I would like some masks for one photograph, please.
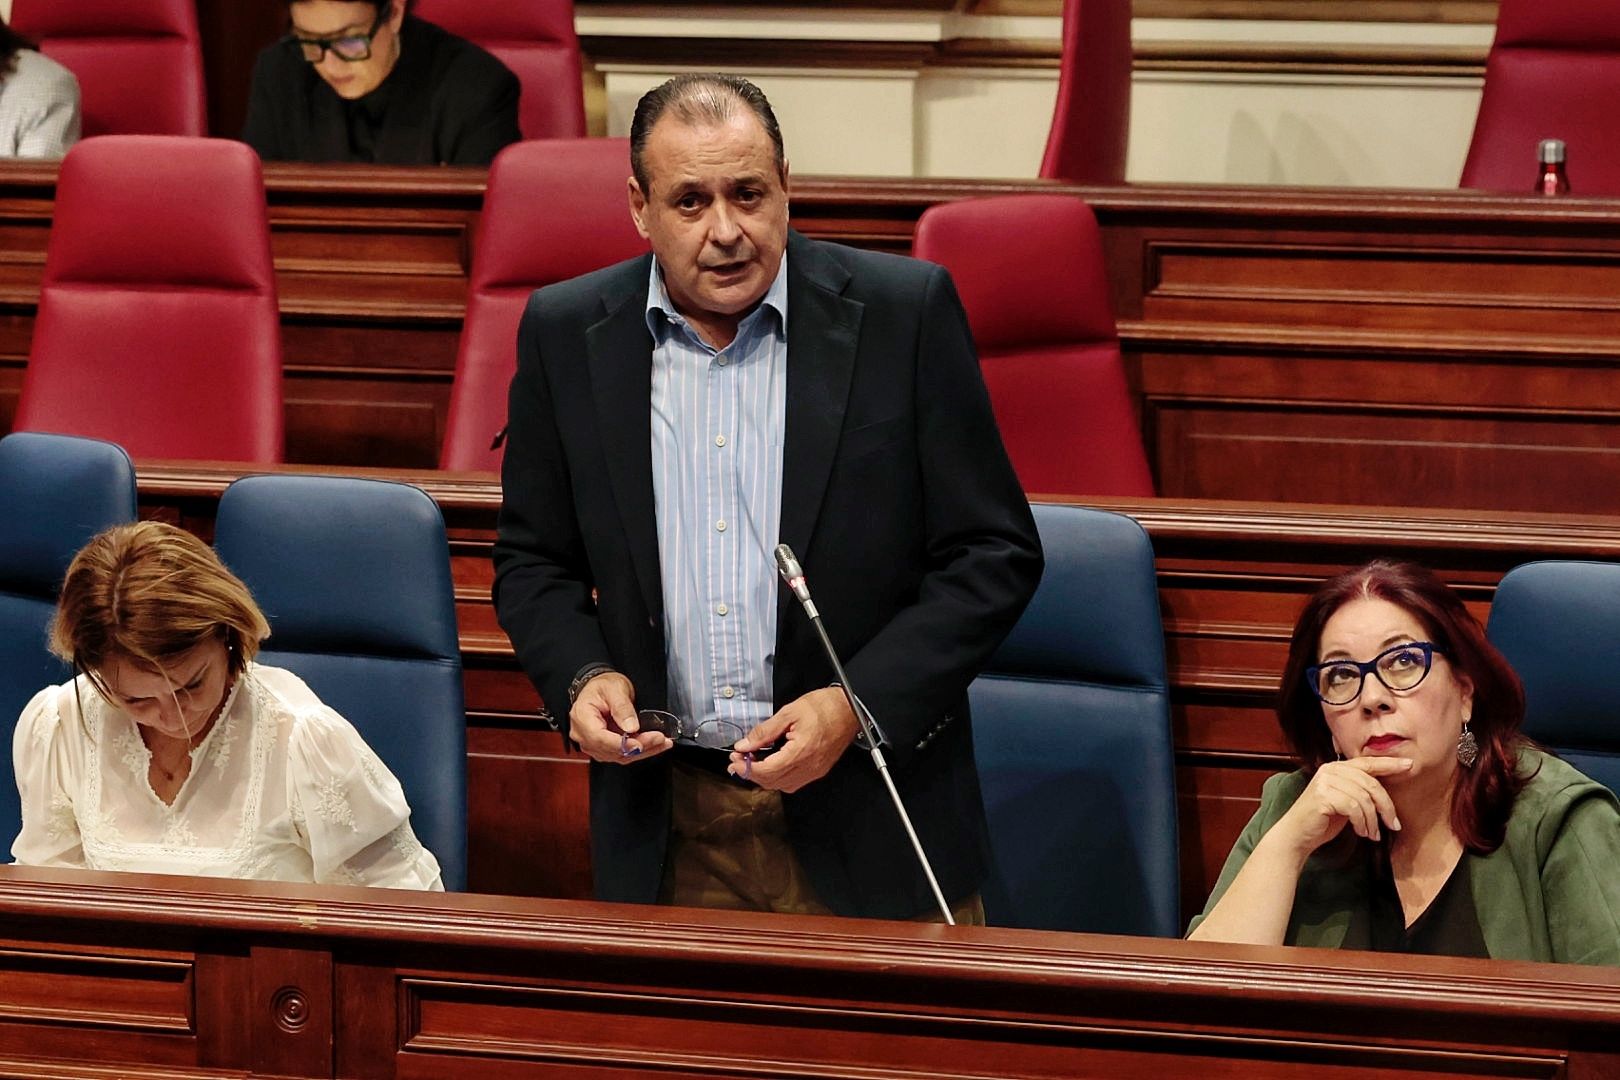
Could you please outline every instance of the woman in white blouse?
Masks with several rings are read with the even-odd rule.
[[[198,538],[169,525],[145,522],[108,529],[77,554],[67,574],[51,635],[51,647],[80,673],[75,680],[39,691],[25,709],[15,731],[13,753],[24,823],[11,851],[20,864],[442,890],[437,860],[415,839],[401,785],[355,730],[292,673],[252,662],[270,627],[246,588]]]

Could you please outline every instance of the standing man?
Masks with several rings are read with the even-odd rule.
[[[537,291],[522,318],[510,404],[494,594],[501,622],[550,711],[567,719],[567,736],[591,757],[591,831],[596,893],[603,900],[898,918],[938,913],[924,878],[811,626],[776,576],[772,549],[786,541],[799,555],[847,672],[880,724],[893,776],[957,918],[983,921],[977,893],[986,870],[986,825],[973,758],[966,689],[1033,595],[1043,562],[1031,515],[998,436],[962,308],[942,267],[809,240],[788,229],[788,172],[779,126],[762,92],[737,76],[682,75],[643,96],[631,126],[630,212],[653,254]],[[665,709],[682,720],[677,741],[638,722],[637,708]],[[733,753],[692,744],[685,731],[745,732]]]

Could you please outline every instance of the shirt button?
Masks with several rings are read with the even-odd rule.
[[[729,607],[725,603],[721,603],[716,606],[715,611],[718,616],[726,616],[729,611]]]
[[[717,359],[718,366],[723,367],[727,367],[730,361],[728,356],[724,355],[720,355]]]
[[[736,692],[734,688],[730,686],[725,686],[721,692],[723,697],[730,699],[734,697]]]
[[[716,522],[716,531],[724,533],[728,527],[725,520],[721,519]]]
[[[724,447],[727,442],[725,435],[717,435],[714,440],[714,444],[718,447]]]

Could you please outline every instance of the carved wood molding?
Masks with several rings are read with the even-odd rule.
[[[613,36],[582,36],[582,50],[597,68],[616,66],[733,68],[741,64],[748,68],[921,71],[930,68],[981,69],[987,74],[997,71],[1058,70],[1062,54],[1059,40],[954,38],[939,42],[773,39]],[[1479,77],[1484,73],[1485,47],[1436,45],[1365,45],[1154,40],[1135,43],[1134,70],[1222,73]]]
[[[1407,508],[1163,498],[1056,497],[1033,493],[1031,501],[1096,508],[1132,516],[1158,541],[1195,542],[1205,546],[1229,542],[1251,548],[1258,543],[1305,549],[1381,547],[1419,557],[1424,550],[1517,556],[1527,550],[1558,557],[1620,559],[1620,516]],[[500,479],[496,473],[344,467],[343,474],[391,480],[422,487],[448,515],[476,518],[485,530],[475,542],[488,545],[501,500]],[[137,462],[138,485],[143,497],[216,500],[238,476],[265,472],[265,467],[219,462],[142,460]],[[274,472],[311,475],[333,472],[328,466],[279,465]]]
[[[1308,21],[1450,23],[1494,24],[1497,7],[1495,0],[1134,0],[1133,13],[1136,18],[1192,19],[1240,19]],[[840,11],[882,12],[957,11],[976,15],[1061,17],[1063,0],[795,0],[793,7],[833,13]],[[620,0],[576,0],[576,8],[585,15],[606,7],[621,11],[650,5],[625,4]],[[661,6],[718,8],[716,0],[667,0]],[[734,6],[758,11],[769,10],[764,2]]]
[[[646,906],[462,894],[415,893],[0,866],[0,908],[10,921],[48,920],[65,926],[121,923],[201,934],[290,937],[308,942],[355,941],[432,949],[470,949],[586,958],[600,972],[611,962],[679,966],[702,981],[748,978],[751,970],[800,967],[857,978],[926,985],[936,1003],[955,1000],[976,1014],[1017,1007],[1038,1011],[1065,1027],[1100,1008],[1094,996],[1106,991],[1116,1015],[1180,1000],[1216,997],[1229,1015],[1271,1004],[1297,1009],[1352,1007],[1366,1018],[1389,1016],[1395,1030],[1409,1028],[1413,1005],[1465,1022],[1512,1026],[1528,1039],[1538,1023],[1597,1027],[1610,1034],[1620,1022],[1620,973],[1593,967],[1221,945],[1173,940],[891,922],[845,925],[842,920],[665,908],[649,919]],[[975,996],[991,984],[1023,1001]],[[1152,1026],[1173,1030],[1176,1014],[1159,1014]]]

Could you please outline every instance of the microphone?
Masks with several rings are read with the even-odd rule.
[[[818,619],[819,615],[810,596],[804,573],[790,546],[784,543],[777,546],[774,553],[779,573],[794,595],[805,607],[811,619]]]
[[[790,546],[782,542],[774,549],[774,556],[779,574],[801,604],[815,629],[838,682],[859,724],[873,762],[885,784],[900,820],[946,924],[955,926],[955,921],[890,773],[881,749],[881,735],[871,714],[852,687],[811,596],[803,570]]]

